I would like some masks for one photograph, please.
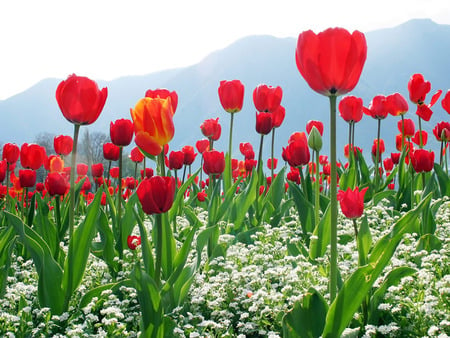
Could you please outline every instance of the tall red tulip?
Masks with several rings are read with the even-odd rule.
[[[8,164],[11,164],[16,163],[19,158],[20,154],[20,150],[18,146],[16,144],[12,143],[6,143],[3,145],[2,158],[2,159],[7,161]]]
[[[361,121],[363,114],[363,99],[353,96],[346,96],[341,99],[338,108],[341,116],[347,123],[353,122],[355,123]]]
[[[44,163],[46,159],[46,153],[45,148],[37,144],[31,144],[25,143],[21,146],[20,153],[20,161],[23,168],[27,168],[36,170],[40,168]]]
[[[414,136],[415,130],[415,125],[412,119],[402,119],[404,120],[399,120],[397,124],[399,132],[404,134],[403,135],[403,136],[409,138]]]
[[[219,117],[215,119],[208,119],[203,122],[200,126],[203,135],[209,139],[213,141],[215,141],[219,139],[221,135],[221,126],[218,121],[219,121]]]
[[[310,151],[308,145],[306,134],[302,132],[303,133],[296,133],[291,136],[288,146],[285,149],[285,154],[288,164],[292,167],[296,167],[308,164],[310,160]]]
[[[378,95],[374,97],[370,103],[368,108],[364,107],[363,108],[363,112],[367,115],[371,116],[372,118],[380,120],[386,118],[390,111],[390,109],[388,101],[386,96],[382,95]]]
[[[29,188],[34,186],[36,182],[36,171],[32,169],[26,169],[22,170],[19,170],[19,178],[21,187],[25,188]]]
[[[444,141],[449,142],[450,140],[450,123],[445,121],[440,121],[442,122],[437,123],[434,129],[433,128],[433,133],[437,140],[440,141]]]
[[[52,172],[47,174],[47,176],[45,180],[45,185],[46,189],[50,195],[51,196],[58,195],[62,196],[66,193],[69,187],[69,183],[67,179],[66,175],[56,172]]]
[[[273,116],[271,113],[267,112],[259,112],[261,113],[256,113],[256,132],[262,135],[266,135],[270,133],[273,128],[273,122],[272,118]]]
[[[353,219],[361,217],[364,211],[364,196],[369,187],[364,188],[360,191],[358,186],[353,191],[350,187],[345,191],[340,190],[337,195],[337,199],[340,203],[341,209],[343,214],[348,218]]]
[[[429,151],[424,149],[417,149],[412,152],[411,157],[411,162],[414,169],[417,173],[426,172],[428,172],[432,170],[434,165],[434,159],[435,155],[433,151]]]
[[[107,96],[107,89],[106,87],[100,90],[96,82],[86,77],[77,76],[73,74],[59,84],[56,91],[56,100],[65,118],[72,123],[82,125],[86,125],[94,123],[98,118],[105,104]]]
[[[313,127],[316,127],[321,136],[323,136],[324,127],[322,122],[321,121],[313,120],[309,120],[306,125],[306,130],[309,135]]]
[[[204,158],[203,168],[204,172],[208,175],[218,175],[222,174],[225,168],[225,160],[224,153],[216,150],[211,150],[203,153],[203,160]]]
[[[190,165],[194,162],[197,155],[197,154],[192,146],[188,145],[187,145],[183,147],[181,151],[183,152],[184,156],[184,162],[183,160],[184,165]]]
[[[438,90],[433,96],[429,104],[425,104],[426,95],[430,92],[431,88],[431,83],[425,80],[422,74],[413,74],[409,80],[408,85],[409,96],[411,101],[417,105],[416,114],[425,121],[429,121],[433,113],[430,108],[436,103],[442,93],[442,90]]]
[[[406,114],[409,108],[406,99],[399,93],[393,93],[395,94],[388,95],[386,98],[389,108],[389,113],[394,116],[400,116]]]
[[[184,163],[184,153],[181,151],[171,151],[169,155],[169,169],[173,170],[177,170],[182,168]]]
[[[110,142],[108,142],[103,144],[103,156],[106,160],[111,161],[116,161],[119,159],[120,153],[120,148],[114,144]]]
[[[225,111],[231,113],[235,113],[241,111],[243,105],[244,93],[244,86],[240,80],[234,80],[228,81],[222,80],[218,89],[219,97],[221,104]]]
[[[173,177],[153,176],[150,178],[145,178],[139,185],[136,191],[139,200],[142,206],[143,210],[146,214],[158,214],[166,212],[170,209],[173,203],[175,192],[175,181]]]
[[[301,74],[311,88],[320,94],[328,96],[333,95],[338,96],[346,93],[352,90],[356,85],[359,80],[367,55],[367,44],[364,34],[356,30],[351,34],[346,30],[342,28],[330,28],[322,32],[316,34],[310,30],[304,32],[299,35],[295,54],[297,66]]]

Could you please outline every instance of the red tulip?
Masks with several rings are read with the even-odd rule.
[[[169,161],[168,165],[169,169],[173,170],[177,170],[182,168],[184,163],[184,153],[181,151],[171,151],[171,152],[169,155]]]
[[[410,100],[417,105],[416,114],[424,120],[429,121],[432,115],[431,107],[436,103],[442,93],[442,90],[438,90],[432,97],[431,101],[428,105],[424,103],[426,96],[431,90],[431,84],[429,81],[425,81],[422,74],[413,74],[408,83],[408,88]]]
[[[103,156],[106,160],[111,161],[116,161],[119,159],[120,155],[120,148],[112,143],[108,142],[103,144]]]
[[[395,93],[390,95],[386,98],[388,103],[389,109],[389,113],[394,116],[404,115],[408,110],[409,109],[408,104],[405,98],[399,93]]]
[[[19,179],[21,187],[25,188],[29,188],[34,186],[36,182],[36,171],[32,169],[26,169],[22,170],[19,170]]]
[[[231,113],[235,113],[241,111],[243,105],[244,93],[244,85],[238,80],[226,81],[224,80],[220,82],[218,90],[219,97],[221,104],[225,111]]]
[[[385,151],[385,146],[384,141],[385,140],[381,139],[379,141],[379,154],[381,158],[381,153],[382,155]],[[378,144],[378,139],[375,139],[373,143],[372,150],[372,154],[375,158],[377,152]]]
[[[96,164],[92,164],[91,167],[91,173],[93,177],[102,177],[104,172],[104,168],[103,163],[98,163]]]
[[[129,235],[127,238],[127,244],[130,250],[135,250],[141,243],[141,237],[139,236],[135,236]]]
[[[363,99],[353,96],[346,96],[340,100],[338,107],[341,116],[347,123],[353,122],[355,123],[361,121],[363,114]]]
[[[270,133],[273,128],[273,123],[272,119],[273,115],[271,113],[267,112],[261,112],[256,114],[256,129],[257,133],[264,135],[266,135]]]
[[[86,176],[89,168],[87,164],[83,163],[78,163],[76,167],[76,171],[78,176]]]
[[[368,188],[369,187],[363,188],[360,192],[358,186],[353,190],[349,188],[345,191],[340,190],[337,194],[337,198],[340,203],[341,209],[343,214],[348,218],[353,219],[361,217],[363,213],[364,209],[364,195]]]
[[[433,128],[433,133],[437,140],[438,141],[446,141],[446,142],[450,141],[450,123],[448,122],[443,121],[438,123],[437,123],[434,129]]]
[[[50,195],[51,196],[58,195],[62,196],[66,193],[69,187],[69,183],[67,179],[66,175],[56,172],[52,172],[47,175],[47,176],[45,180],[45,185],[46,189]]]
[[[365,114],[370,116],[375,119],[385,119],[389,113],[391,111],[390,110],[387,98],[383,95],[378,95],[374,97],[370,103],[368,108],[363,107],[363,111]]]
[[[417,173],[424,172],[428,172],[432,170],[434,165],[434,159],[435,155],[433,151],[429,151],[424,149],[417,149],[412,152],[411,157],[411,162],[414,169]]]
[[[56,91],[56,100],[65,118],[72,123],[82,125],[86,125],[94,123],[98,118],[105,104],[107,96],[107,88],[99,89],[97,83],[86,77],[81,77],[73,74],[59,84]]]
[[[297,167],[291,167],[289,172],[287,174],[287,179],[298,184],[300,184],[300,173]]]
[[[197,193],[197,198],[199,202],[204,202],[207,196],[207,193],[203,190]]]
[[[446,112],[450,114],[450,90],[448,90],[445,96],[442,100],[441,103],[442,107]]]
[[[19,148],[16,144],[10,143],[5,143],[3,147],[2,158],[2,159],[7,161],[8,164],[16,163],[19,158],[20,153],[20,149]]]
[[[297,67],[303,77],[311,88],[320,94],[327,96],[335,95],[338,96],[346,93],[352,90],[356,85],[359,80],[367,55],[367,44],[364,34],[356,30],[351,34],[346,30],[342,28],[330,28],[316,35],[316,34],[310,30],[304,32],[299,35],[295,54]]]
[[[397,165],[398,164],[400,159],[401,153],[391,153],[391,157],[393,164]]]
[[[308,145],[307,139],[305,133],[294,133],[290,138],[288,146],[285,149],[285,155],[287,159],[288,164],[292,167],[296,167],[308,164],[310,157],[310,151]]]
[[[240,149],[241,154],[246,158],[244,159],[254,159],[255,155],[253,148],[254,147],[250,144],[252,143],[244,142],[246,143],[240,143],[239,147]]]
[[[132,190],[135,189],[137,181],[136,183],[136,181],[134,177],[126,177],[125,180],[125,185],[128,189]]]
[[[7,167],[8,165],[6,161],[5,160],[1,160],[3,161],[0,161],[0,182],[3,182],[6,176]]]
[[[143,161],[144,160],[144,156],[138,147],[134,147],[131,151],[129,157],[130,158],[132,162],[139,163]]]
[[[306,130],[309,135],[311,131],[313,126],[316,127],[319,132],[321,136],[323,136],[323,132],[324,128],[323,124],[321,121],[311,120],[307,122],[306,126]]]
[[[224,154],[225,153],[214,150],[210,150],[203,153],[203,160],[204,158],[203,168],[204,172],[208,175],[220,175],[224,171],[225,165],[225,161]]]
[[[277,86],[277,87],[268,86],[264,84],[260,84],[254,89],[253,94],[253,98],[254,104],[258,112],[268,112],[272,113],[280,106],[283,92],[281,87]]]
[[[394,163],[391,157],[387,157],[387,158],[383,160],[383,165],[385,170],[389,172],[392,171],[394,164]]]
[[[151,178],[145,178],[139,185],[136,191],[139,200],[142,206],[143,210],[146,214],[158,214],[166,212],[170,209],[173,203],[175,192],[175,181],[173,177],[152,176]]]
[[[192,146],[188,145],[187,145],[183,147],[181,151],[183,152],[184,156],[184,162],[183,160],[184,165],[191,165],[195,160],[197,154]]]
[[[272,112],[272,118],[273,128],[277,128],[280,127],[284,120],[285,116],[285,109],[281,104],[276,110]]]
[[[199,153],[203,154],[204,152],[209,150],[209,140],[205,139],[201,139],[203,140],[198,140],[196,143],[196,147]]]
[[[65,156],[69,155],[72,151],[73,147],[73,140],[71,136],[60,135],[54,137],[54,143],[53,141],[54,147],[54,151],[55,149],[56,154],[60,155]]]
[[[417,131],[414,135],[411,140],[417,145],[421,145],[424,146],[427,144],[428,134],[426,131],[422,130],[423,131]]]
[[[278,163],[278,159],[274,158],[272,162],[272,158],[269,158],[267,161],[267,167],[270,169],[276,169]]]
[[[398,121],[397,126],[398,124],[398,129],[400,132],[401,134],[403,131],[403,136],[409,138],[413,136],[415,132],[415,125],[412,119],[405,119]],[[403,123],[403,128],[402,126]],[[404,131],[401,130],[403,129]]]
[[[133,138],[134,130],[132,121],[127,119],[119,119],[114,122],[110,122],[110,136],[112,143],[118,146],[128,146],[131,142]]]
[[[154,172],[152,168],[145,168],[145,170],[141,170],[141,178],[144,179],[145,177],[149,178],[153,176],[154,174]]]
[[[20,153],[20,161],[23,168],[27,168],[36,170],[40,168],[44,163],[46,159],[46,153],[45,149],[41,146],[36,144],[31,144],[25,143],[21,146]]]
[[[219,139],[221,135],[221,126],[218,121],[220,119],[218,118],[214,119],[208,119],[203,122],[200,127],[201,130],[204,136],[211,140],[215,141]]]
[[[150,89],[146,91],[145,96],[145,97],[166,99],[170,96],[170,102],[172,107],[172,111],[174,115],[175,113],[177,108],[178,100],[178,96],[176,92],[174,91],[171,92],[167,89],[162,89],[150,90]]]

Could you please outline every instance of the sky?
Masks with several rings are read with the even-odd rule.
[[[109,80],[128,75],[144,75],[162,70],[188,66],[199,62],[211,52],[224,48],[243,36],[266,34],[278,37],[297,37],[302,31],[310,29],[316,32],[332,27],[343,27],[351,31],[356,30],[366,32],[395,26],[414,18],[429,18],[440,24],[450,24],[450,7],[447,0],[380,0],[376,1],[354,0],[256,0],[167,0],[163,1],[123,0],[79,0],[75,1],[57,0],[17,0],[0,2],[0,101],[29,88],[41,80],[49,77],[65,79],[71,73],[97,80]]]

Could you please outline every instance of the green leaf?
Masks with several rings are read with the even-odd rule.
[[[313,236],[311,238],[309,249],[309,257],[314,260],[319,257],[323,257],[329,244],[331,240],[331,217],[330,206],[326,209],[325,213],[315,228],[313,232]]]
[[[434,165],[434,172],[436,173],[439,184],[441,195],[442,196],[450,196],[450,178],[448,174],[443,170],[441,166],[436,163]]]
[[[306,239],[308,242],[309,235],[314,229],[315,225],[314,206],[305,196],[305,195],[300,189],[298,185],[293,182],[289,181],[289,188],[292,193],[294,202],[296,206],[298,213],[303,232]]]
[[[402,278],[408,276],[412,275],[417,272],[415,269],[408,267],[405,266],[396,268],[389,272],[384,280],[372,296],[370,300],[369,323],[378,324],[377,322],[379,313],[378,307],[383,299],[386,292],[389,287],[397,285]]]
[[[94,288],[90,289],[81,299],[78,305],[78,309],[83,309],[85,307],[91,302],[94,297],[96,297],[100,299],[102,297],[108,297],[105,295],[102,296],[102,293],[106,290],[110,290],[115,294],[119,292],[120,288],[124,286],[129,287],[133,287],[134,285],[131,281],[130,279],[126,279],[119,282],[104,284]]]
[[[53,314],[61,314],[64,310],[64,303],[65,293],[61,287],[62,284],[63,272],[60,265],[54,260],[52,252],[46,242],[40,237],[38,233],[28,226],[18,217],[8,212],[4,212],[9,223],[13,226],[21,241],[27,249],[31,256],[35,265],[38,276],[38,296],[41,307],[49,307]]]
[[[311,287],[301,301],[297,301],[294,305],[294,307],[291,311],[287,312],[283,318],[283,337],[302,338],[311,338],[320,337],[324,327],[328,306],[324,298],[318,291]]]
[[[442,243],[440,239],[433,234],[428,233],[421,236],[417,244],[417,249],[418,251],[423,250],[427,250],[425,251],[430,252],[434,250],[440,250],[442,247]]]
[[[138,212],[135,208],[132,208],[138,225],[141,238],[141,243],[142,255],[145,271],[152,276],[154,276],[155,271],[154,258],[153,260],[152,246],[149,239],[145,226]]]
[[[9,274],[9,270],[11,259],[12,250],[13,250],[15,242],[15,234],[13,226],[8,226],[0,231],[0,298],[3,297],[6,290],[7,278]]]
[[[50,221],[49,216],[49,206],[40,198],[36,198],[37,210],[36,215],[34,218],[34,225],[36,230],[42,238],[49,246],[56,260],[61,250],[59,243],[59,234],[57,229],[54,223]]]
[[[361,260],[359,265],[364,265],[367,259],[369,251],[372,245],[372,238],[369,225],[368,226],[367,216],[364,216],[361,220],[361,224],[359,229],[357,241],[358,241],[358,246],[359,256]]]
[[[196,242],[197,260],[197,267],[200,265],[201,261],[201,254],[203,250],[203,249],[208,243],[209,239],[214,233],[218,231],[218,226],[216,223],[216,225],[208,227],[202,231],[198,234]]]
[[[360,306],[363,300],[368,294],[373,284],[389,262],[402,238],[404,234],[413,231],[415,227],[415,221],[420,215],[424,206],[428,203],[431,198],[431,193],[415,208],[403,215],[394,225],[391,232],[382,237],[375,246],[370,256],[368,265],[360,267],[349,277],[342,287],[329,309],[323,334],[323,338],[339,337],[352,319],[354,314]]]
[[[183,208],[184,202],[184,195],[189,186],[193,183],[196,177],[199,173],[201,169],[200,167],[196,172],[187,179],[177,191],[176,195],[171,208],[168,212],[169,216],[169,219],[171,223],[175,222],[176,216],[180,214]]]
[[[96,194],[93,200],[88,207],[84,221],[75,228],[72,238],[70,238],[68,251],[64,266],[64,274],[62,287],[66,297],[66,307],[72,295],[79,285],[83,277],[87,261],[90,251],[92,241],[96,233],[96,223],[98,220],[102,190],[103,189],[99,189]]]
[[[229,222],[234,224],[234,230],[240,229],[243,222],[250,207],[256,199],[256,189],[258,181],[258,176],[254,168],[249,183],[234,199],[231,209]]]
[[[100,210],[99,219],[97,223],[97,229],[100,235],[101,242],[93,242],[92,245],[93,249],[93,253],[99,258],[103,259],[113,273],[117,273],[118,266],[117,261],[114,260],[117,255],[114,244],[114,236],[111,229],[109,225],[108,218],[104,210]]]

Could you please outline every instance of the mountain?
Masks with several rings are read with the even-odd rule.
[[[91,126],[81,128],[109,133],[109,122],[121,118],[130,118],[129,110],[145,93],[147,89],[166,88],[177,91],[180,101],[174,118],[176,133],[170,145],[171,149],[178,150],[186,144],[193,144],[202,137],[199,126],[205,119],[218,117],[222,127],[222,138],[214,145],[217,149],[226,151],[228,147],[229,115],[223,111],[218,98],[217,89],[221,80],[241,79],[246,89],[243,110],[235,116],[233,136],[233,155],[240,158],[238,147],[240,142],[252,142],[257,153],[260,137],[255,131],[255,111],[252,100],[253,89],[260,83],[283,87],[283,104],[287,110],[284,123],[276,132],[276,156],[280,157],[281,149],[293,131],[304,131],[306,122],[311,119],[323,121],[327,126],[329,117],[328,99],[312,91],[298,72],[295,61],[296,38],[278,38],[271,36],[250,36],[241,39],[221,50],[213,52],[197,64],[188,67],[168,70],[141,76],[127,76],[109,82],[98,81],[100,87],[108,86],[108,99],[100,118]],[[395,27],[365,33],[368,46],[368,57],[358,85],[350,95],[362,97],[366,107],[375,95],[399,92],[408,99],[407,83],[412,74],[421,73],[433,85],[427,103],[436,89],[442,89],[445,94],[450,86],[450,37],[450,25],[441,25],[427,19],[415,19]],[[0,135],[0,143],[11,142],[17,143],[32,142],[37,134],[43,132],[72,135],[74,127],[62,116],[55,99],[55,90],[61,79],[44,79],[29,89],[8,99],[0,101],[0,115],[2,119],[2,131]],[[363,120],[356,125],[355,144],[368,151],[376,135],[377,121],[365,115]],[[429,147],[438,150],[438,144],[431,131],[436,123],[443,120],[449,120],[449,116],[438,102],[433,108],[434,113],[430,122],[422,122],[422,128],[429,132]],[[381,136],[385,139],[387,152],[395,151],[394,144],[398,118],[388,116],[381,124]],[[348,126],[338,117],[338,149],[342,149],[347,140]],[[410,103],[410,110],[405,117],[413,119],[417,126],[417,119],[414,106]],[[266,136],[264,144],[265,156],[270,151],[270,136]],[[327,132],[325,127],[323,154],[328,152]],[[342,150],[338,156],[343,157]]]

